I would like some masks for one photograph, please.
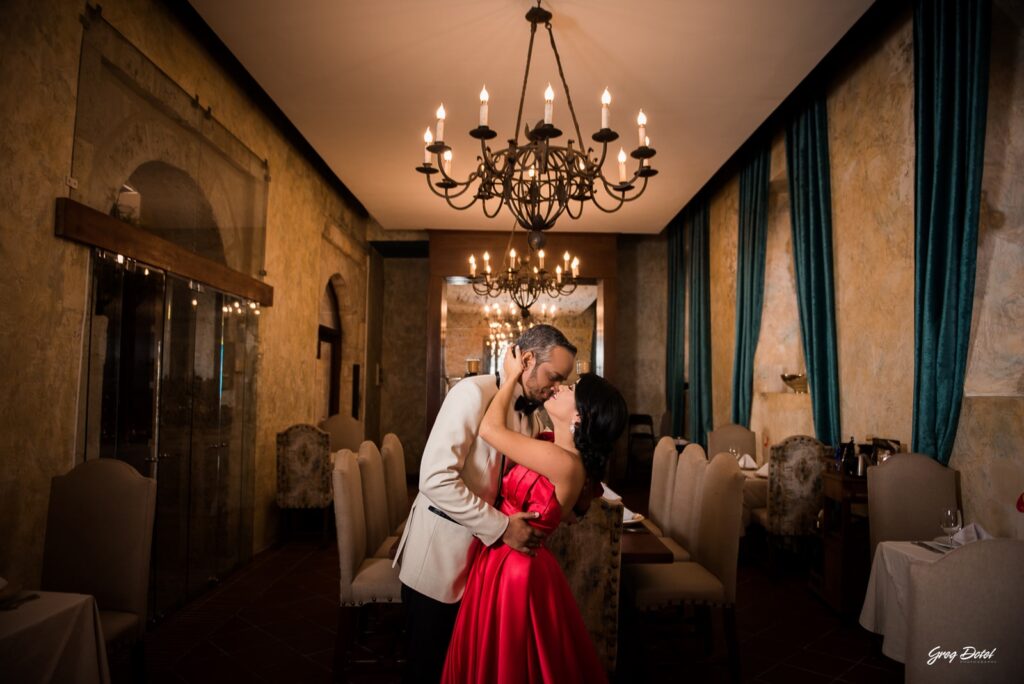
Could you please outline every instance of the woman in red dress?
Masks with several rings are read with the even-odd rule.
[[[532,556],[520,553],[500,543],[487,548],[477,540],[470,553],[475,554],[446,660],[442,681],[450,683],[605,682],[606,676],[561,568],[550,551],[542,546]],[[551,533],[576,505],[587,480],[599,481],[612,446],[626,425],[627,407],[620,393],[603,378],[584,373],[575,385],[562,386],[544,405],[555,429],[553,442],[534,440],[506,428],[505,420],[522,364],[514,347],[505,355],[503,383],[480,424],[480,436],[514,463],[502,480],[500,509],[508,515],[525,510],[539,515],[531,524]]]

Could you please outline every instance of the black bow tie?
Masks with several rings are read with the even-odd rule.
[[[526,416],[530,416],[540,405],[540,402],[533,401],[524,396],[519,396],[516,400],[514,404],[515,411],[520,412]]]

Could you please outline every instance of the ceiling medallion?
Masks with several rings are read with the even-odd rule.
[[[455,209],[464,210],[480,201],[484,215],[493,219],[505,205],[513,215],[518,225],[530,232],[529,243],[533,251],[544,245],[543,231],[551,228],[564,212],[574,219],[579,219],[587,202],[591,202],[601,211],[611,213],[644,194],[649,178],[657,174],[648,161],[655,155],[646,132],[646,117],[641,109],[637,121],[637,147],[629,154],[637,163],[631,175],[627,173],[627,154],[621,146],[617,156],[617,183],[605,177],[602,169],[610,144],[620,137],[609,125],[611,96],[606,88],[602,96],[601,128],[591,138],[601,146],[599,155],[593,148],[583,149],[582,137],[552,31],[550,12],[542,8],[538,4],[525,15],[531,26],[529,46],[515,130],[506,148],[492,150],[486,142],[498,136],[488,125],[488,94],[486,88],[481,91],[479,125],[468,134],[481,142],[481,151],[473,171],[464,182],[452,176],[453,155],[451,147],[444,142],[445,110],[443,104],[438,108],[435,134],[426,129],[423,164],[415,168],[426,176],[428,188]],[[548,32],[576,137],[563,146],[551,144],[564,133],[553,125],[554,92],[549,83],[545,92],[544,119],[533,126],[523,125],[522,116],[537,24],[542,24]],[[521,127],[527,141],[521,144],[519,138]]]

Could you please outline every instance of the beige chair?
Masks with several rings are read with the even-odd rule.
[[[906,680],[909,684],[926,683],[1018,683],[1024,678],[1024,650],[1021,646],[1024,633],[1024,540],[993,539],[974,542],[954,550],[932,563],[911,563],[908,590],[908,644],[906,654]],[[958,660],[967,646],[979,651],[994,651],[991,658],[965,661]],[[929,666],[930,653],[937,649],[957,652],[957,661],[937,660]]]
[[[320,429],[326,431],[330,437],[330,448],[331,454],[343,448],[357,452],[360,445],[363,440],[363,427],[357,420],[348,415],[342,414],[334,414],[319,424]]]
[[[703,483],[708,463],[703,449],[699,444],[691,443],[685,447],[679,457],[674,479],[668,519],[662,542],[673,551],[674,562],[685,562],[689,561],[698,542],[701,501],[703,494]]]
[[[276,440],[277,452],[277,505],[283,511],[289,511],[286,528],[291,528],[292,518],[291,512],[297,509],[322,509],[322,537],[326,544],[329,520],[329,508],[332,502],[331,481],[331,454],[328,434],[312,425],[296,424],[277,434]]]
[[[804,537],[815,533],[818,513],[823,505],[822,477],[824,466],[823,460],[824,448],[820,442],[812,437],[799,435],[789,437],[771,448],[769,460],[769,477],[767,507],[754,509],[751,518],[771,536],[782,538]]]
[[[642,522],[651,532],[659,537],[663,536],[669,519],[675,477],[679,456],[675,448],[674,439],[670,437],[662,437],[656,445],[653,459],[648,511],[650,516]]]
[[[894,454],[882,464],[867,468],[868,512],[872,559],[877,544],[883,541],[910,541],[935,538],[940,532],[939,523],[941,511],[946,508],[958,508],[957,472],[922,454]]]
[[[142,672],[142,637],[146,625],[150,559],[156,496],[156,481],[141,474],[122,460],[104,458],[82,462],[68,473],[52,478],[44,548],[41,586],[44,590],[87,594],[95,596],[108,653],[130,646],[136,675]]]
[[[357,661],[379,660],[368,656],[368,651],[360,645],[359,626],[365,622],[361,615],[369,604],[397,603],[401,601],[401,588],[397,568],[393,568],[391,559],[369,557],[366,552],[367,535],[361,475],[357,457],[351,450],[343,449],[336,453],[332,476],[340,574],[340,603],[335,654],[335,673],[339,676]]]
[[[369,558],[388,558],[390,550],[399,537],[390,535],[391,528],[389,524],[385,473],[381,453],[372,441],[366,439],[359,448],[358,461],[362,491],[366,532],[366,553]]]
[[[561,565],[597,651],[609,673],[614,673],[617,658],[619,586],[620,582],[620,552],[622,529],[623,507],[621,502],[610,502],[602,498],[595,498],[585,516],[577,524],[561,525],[545,542]]]
[[[401,441],[394,433],[388,433],[383,438],[380,450],[384,465],[385,487],[386,485],[389,527],[393,534],[400,536],[410,508],[404,451]]]
[[[733,678],[738,680],[739,664],[735,616],[736,581],[739,539],[736,533],[741,518],[743,475],[735,459],[728,454],[719,454],[708,465],[703,479],[698,530],[693,556],[695,562],[663,564],[637,564],[626,567],[624,583],[629,604],[642,612],[683,604],[707,605],[721,607],[725,615],[726,639]]]
[[[728,453],[732,448],[737,456],[748,454],[756,458],[757,437],[755,433],[743,426],[736,424],[727,424],[708,433],[708,453],[713,456],[723,452]]]

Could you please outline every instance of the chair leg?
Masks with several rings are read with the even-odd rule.
[[[342,606],[338,610],[338,617],[333,668],[334,680],[339,682],[348,681],[351,661],[354,651],[359,615],[358,609],[354,607]]]
[[[728,605],[723,607],[728,659],[731,681],[738,683],[740,680],[740,670],[739,647],[736,622],[735,605]]]

